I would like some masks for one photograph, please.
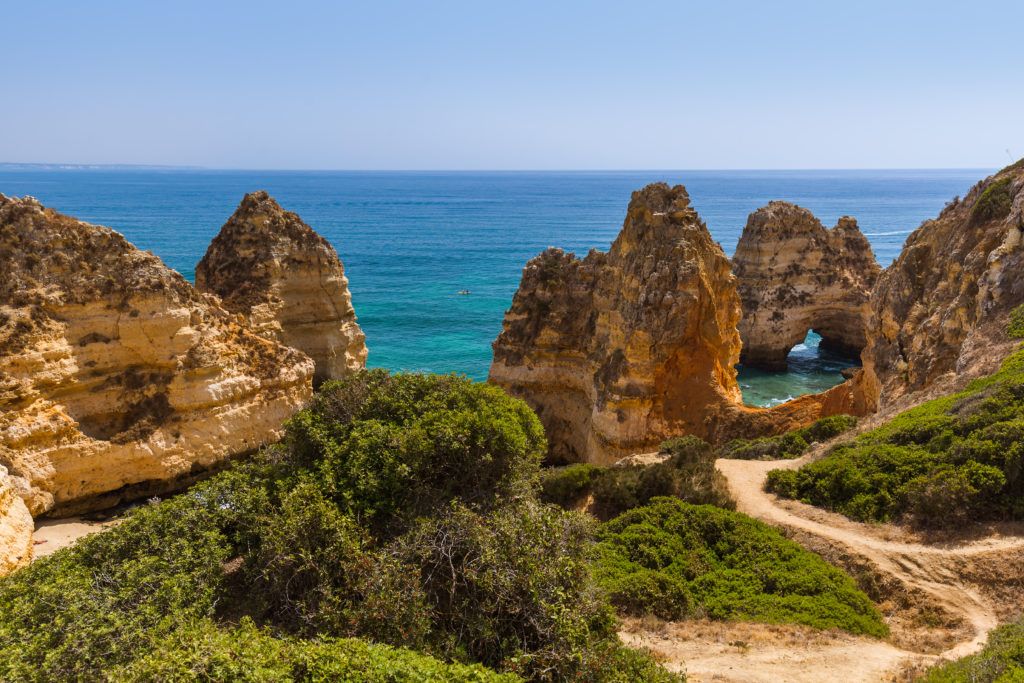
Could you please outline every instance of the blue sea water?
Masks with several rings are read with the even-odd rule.
[[[855,216],[884,268],[897,256],[907,235],[924,220],[935,216],[944,204],[992,171],[984,170],[514,172],[309,172],[174,170],[0,170],[0,194],[37,196],[45,205],[81,219],[115,228],[140,248],[151,250],[190,280],[209,243],[246,192],[264,188],[287,209],[296,212],[334,245],[345,265],[359,322],[367,337],[370,367],[462,373],[479,380],[486,378],[491,358],[490,345],[497,335],[526,261],[550,245],[583,255],[592,247],[606,250],[621,228],[631,192],[653,181],[684,184],[711,233],[731,257],[749,213],[775,199],[791,201],[811,210],[829,228],[843,215]],[[788,373],[766,373],[740,368],[740,380],[746,403],[766,406],[841,382],[839,370],[857,362],[818,351],[814,334],[791,354]]]

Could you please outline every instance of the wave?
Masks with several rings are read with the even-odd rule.
[[[897,230],[899,231],[880,232],[862,233],[866,237],[889,236],[898,235],[908,235],[913,231],[907,230]]]

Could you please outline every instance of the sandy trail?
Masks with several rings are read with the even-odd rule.
[[[33,555],[35,559],[49,555],[60,549],[74,544],[78,539],[90,534],[106,530],[117,523],[116,520],[101,522],[93,522],[80,517],[71,517],[58,519],[37,519],[33,536],[34,546]]]
[[[1024,547],[1024,537],[998,535],[970,542],[928,544],[886,539],[882,530],[800,503],[780,500],[762,489],[769,470],[797,468],[821,456],[821,447],[801,458],[789,461],[756,461],[721,459],[715,465],[725,477],[739,511],[769,524],[803,531],[873,562],[877,569],[928,595],[954,615],[962,616],[974,632],[971,638],[958,643],[938,655],[925,655],[869,638],[836,635],[824,640],[794,644],[766,639],[740,647],[730,646],[727,636],[704,641],[684,635],[669,638],[637,627],[621,634],[631,644],[645,644],[666,657],[669,665],[684,666],[692,681],[819,681],[823,680],[864,681],[892,680],[905,665],[960,657],[981,649],[989,632],[999,624],[994,606],[959,578],[962,561],[972,555]]]

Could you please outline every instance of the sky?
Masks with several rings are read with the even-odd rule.
[[[964,2],[764,2],[530,2],[397,2],[388,0],[257,2],[0,0],[2,87],[0,91],[0,162],[150,164],[262,169],[680,169],[999,168],[1024,155],[1024,64],[1020,47],[1024,2],[996,0],[973,6]]]

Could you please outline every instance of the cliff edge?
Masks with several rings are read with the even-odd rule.
[[[821,336],[821,347],[857,358],[865,346],[871,290],[881,270],[874,258],[870,244],[851,217],[843,217],[833,229],[827,230],[810,211],[787,202],[774,201],[750,214],[732,260],[743,311],[738,327],[743,346],[739,361],[748,366],[769,370],[786,370],[786,356],[812,330]]]
[[[883,271],[872,293],[867,345],[862,356],[867,391],[885,406],[908,394],[928,387],[949,373],[962,380],[992,374],[1019,341],[1009,338],[1006,327],[1011,311],[1024,300],[1024,159],[975,185],[963,199],[956,198],[948,204],[936,219],[926,221],[909,236],[898,259]]]
[[[218,295],[224,308],[239,315],[242,322],[254,333],[307,353],[315,361],[315,380],[340,379],[364,367],[368,353],[364,335],[358,326],[343,266],[334,248],[294,213],[285,211],[264,190],[248,194],[211,243],[204,257],[196,267],[196,289]]]
[[[742,311],[730,262],[694,210],[684,187],[655,183],[633,193],[623,228],[607,254],[593,249],[584,259],[550,248],[526,264],[520,285],[496,342],[489,380],[524,400],[537,412],[548,436],[550,461],[608,464],[624,456],[649,449],[670,437],[692,434],[716,443],[738,435],[757,436],[795,428],[827,414],[862,411],[847,383],[828,393],[793,401],[768,411],[743,407],[735,369],[741,351],[736,327]]]
[[[280,437],[282,422],[311,398],[313,363],[306,355],[250,333],[151,253],[138,250],[116,232],[62,215],[30,198],[0,197],[0,461],[33,515],[65,515],[112,506],[122,500],[177,489],[199,476]]]

